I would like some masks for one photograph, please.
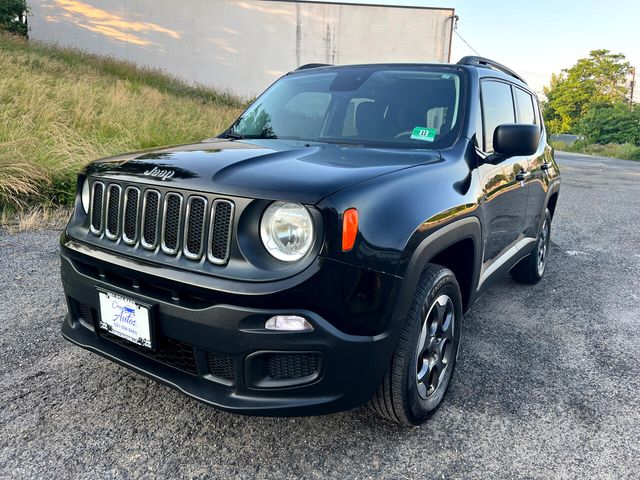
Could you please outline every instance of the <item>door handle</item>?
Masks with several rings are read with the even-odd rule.
[[[531,172],[527,171],[522,171],[516,175],[516,180],[521,181],[523,181],[527,179],[531,174]]]
[[[551,164],[546,162],[540,166],[541,170],[546,171],[550,169],[551,168]]]

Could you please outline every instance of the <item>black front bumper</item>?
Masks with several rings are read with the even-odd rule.
[[[226,303],[211,302],[197,296],[187,299],[166,289],[166,283],[155,286],[153,275],[105,262],[107,253],[92,255],[73,246],[73,242],[64,236],[61,242],[61,273],[70,311],[62,326],[62,335],[70,341],[215,407],[240,413],[263,415],[316,415],[349,409],[365,403],[375,391],[387,369],[396,340],[397,322],[388,323],[385,329],[373,335],[357,335],[345,333],[313,310],[306,309],[248,307],[243,295],[238,295],[238,305],[231,304],[234,295],[226,292]],[[98,329],[99,308],[98,287],[152,306],[156,343],[155,352],[120,340]],[[275,332],[264,329],[266,320],[277,314],[294,314],[305,316],[314,327],[307,332]],[[251,296],[251,303],[273,305],[272,298],[281,292]],[[305,278],[302,285],[293,285],[290,291],[295,292],[314,279]],[[389,293],[397,279],[387,278],[390,283]]]

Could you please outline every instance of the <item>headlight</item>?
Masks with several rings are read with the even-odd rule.
[[[260,227],[261,239],[268,252],[274,257],[280,260],[289,262],[301,259],[311,248],[314,238],[314,230],[313,221],[309,212],[303,205],[278,201],[271,204],[264,212]]]
[[[88,213],[90,201],[90,193],[89,182],[87,178],[85,178],[82,186],[81,195],[81,201],[83,209],[86,213]]]

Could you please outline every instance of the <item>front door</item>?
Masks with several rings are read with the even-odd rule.
[[[483,261],[487,266],[504,253],[522,238],[525,225],[524,221],[527,199],[527,189],[523,187],[522,182],[518,177],[521,172],[527,168],[527,161],[519,156],[511,159],[507,159],[496,165],[486,164],[480,166],[480,180],[483,186],[482,211],[485,226],[484,233],[485,248]]]
[[[524,180],[528,166],[528,159],[524,157],[500,158],[493,157],[493,132],[498,125],[517,122],[511,84],[497,80],[483,80],[481,85],[482,99],[482,141],[479,147],[479,169],[482,194],[480,211],[485,225],[483,232],[485,248],[483,254],[483,272],[491,272],[491,265],[508,260],[509,252],[522,238],[525,225],[524,219],[527,201],[527,191]]]

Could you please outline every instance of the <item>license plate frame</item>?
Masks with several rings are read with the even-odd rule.
[[[154,306],[106,289],[97,288],[100,314],[98,322],[98,329],[102,332],[106,332],[153,352],[156,346],[155,335]]]

